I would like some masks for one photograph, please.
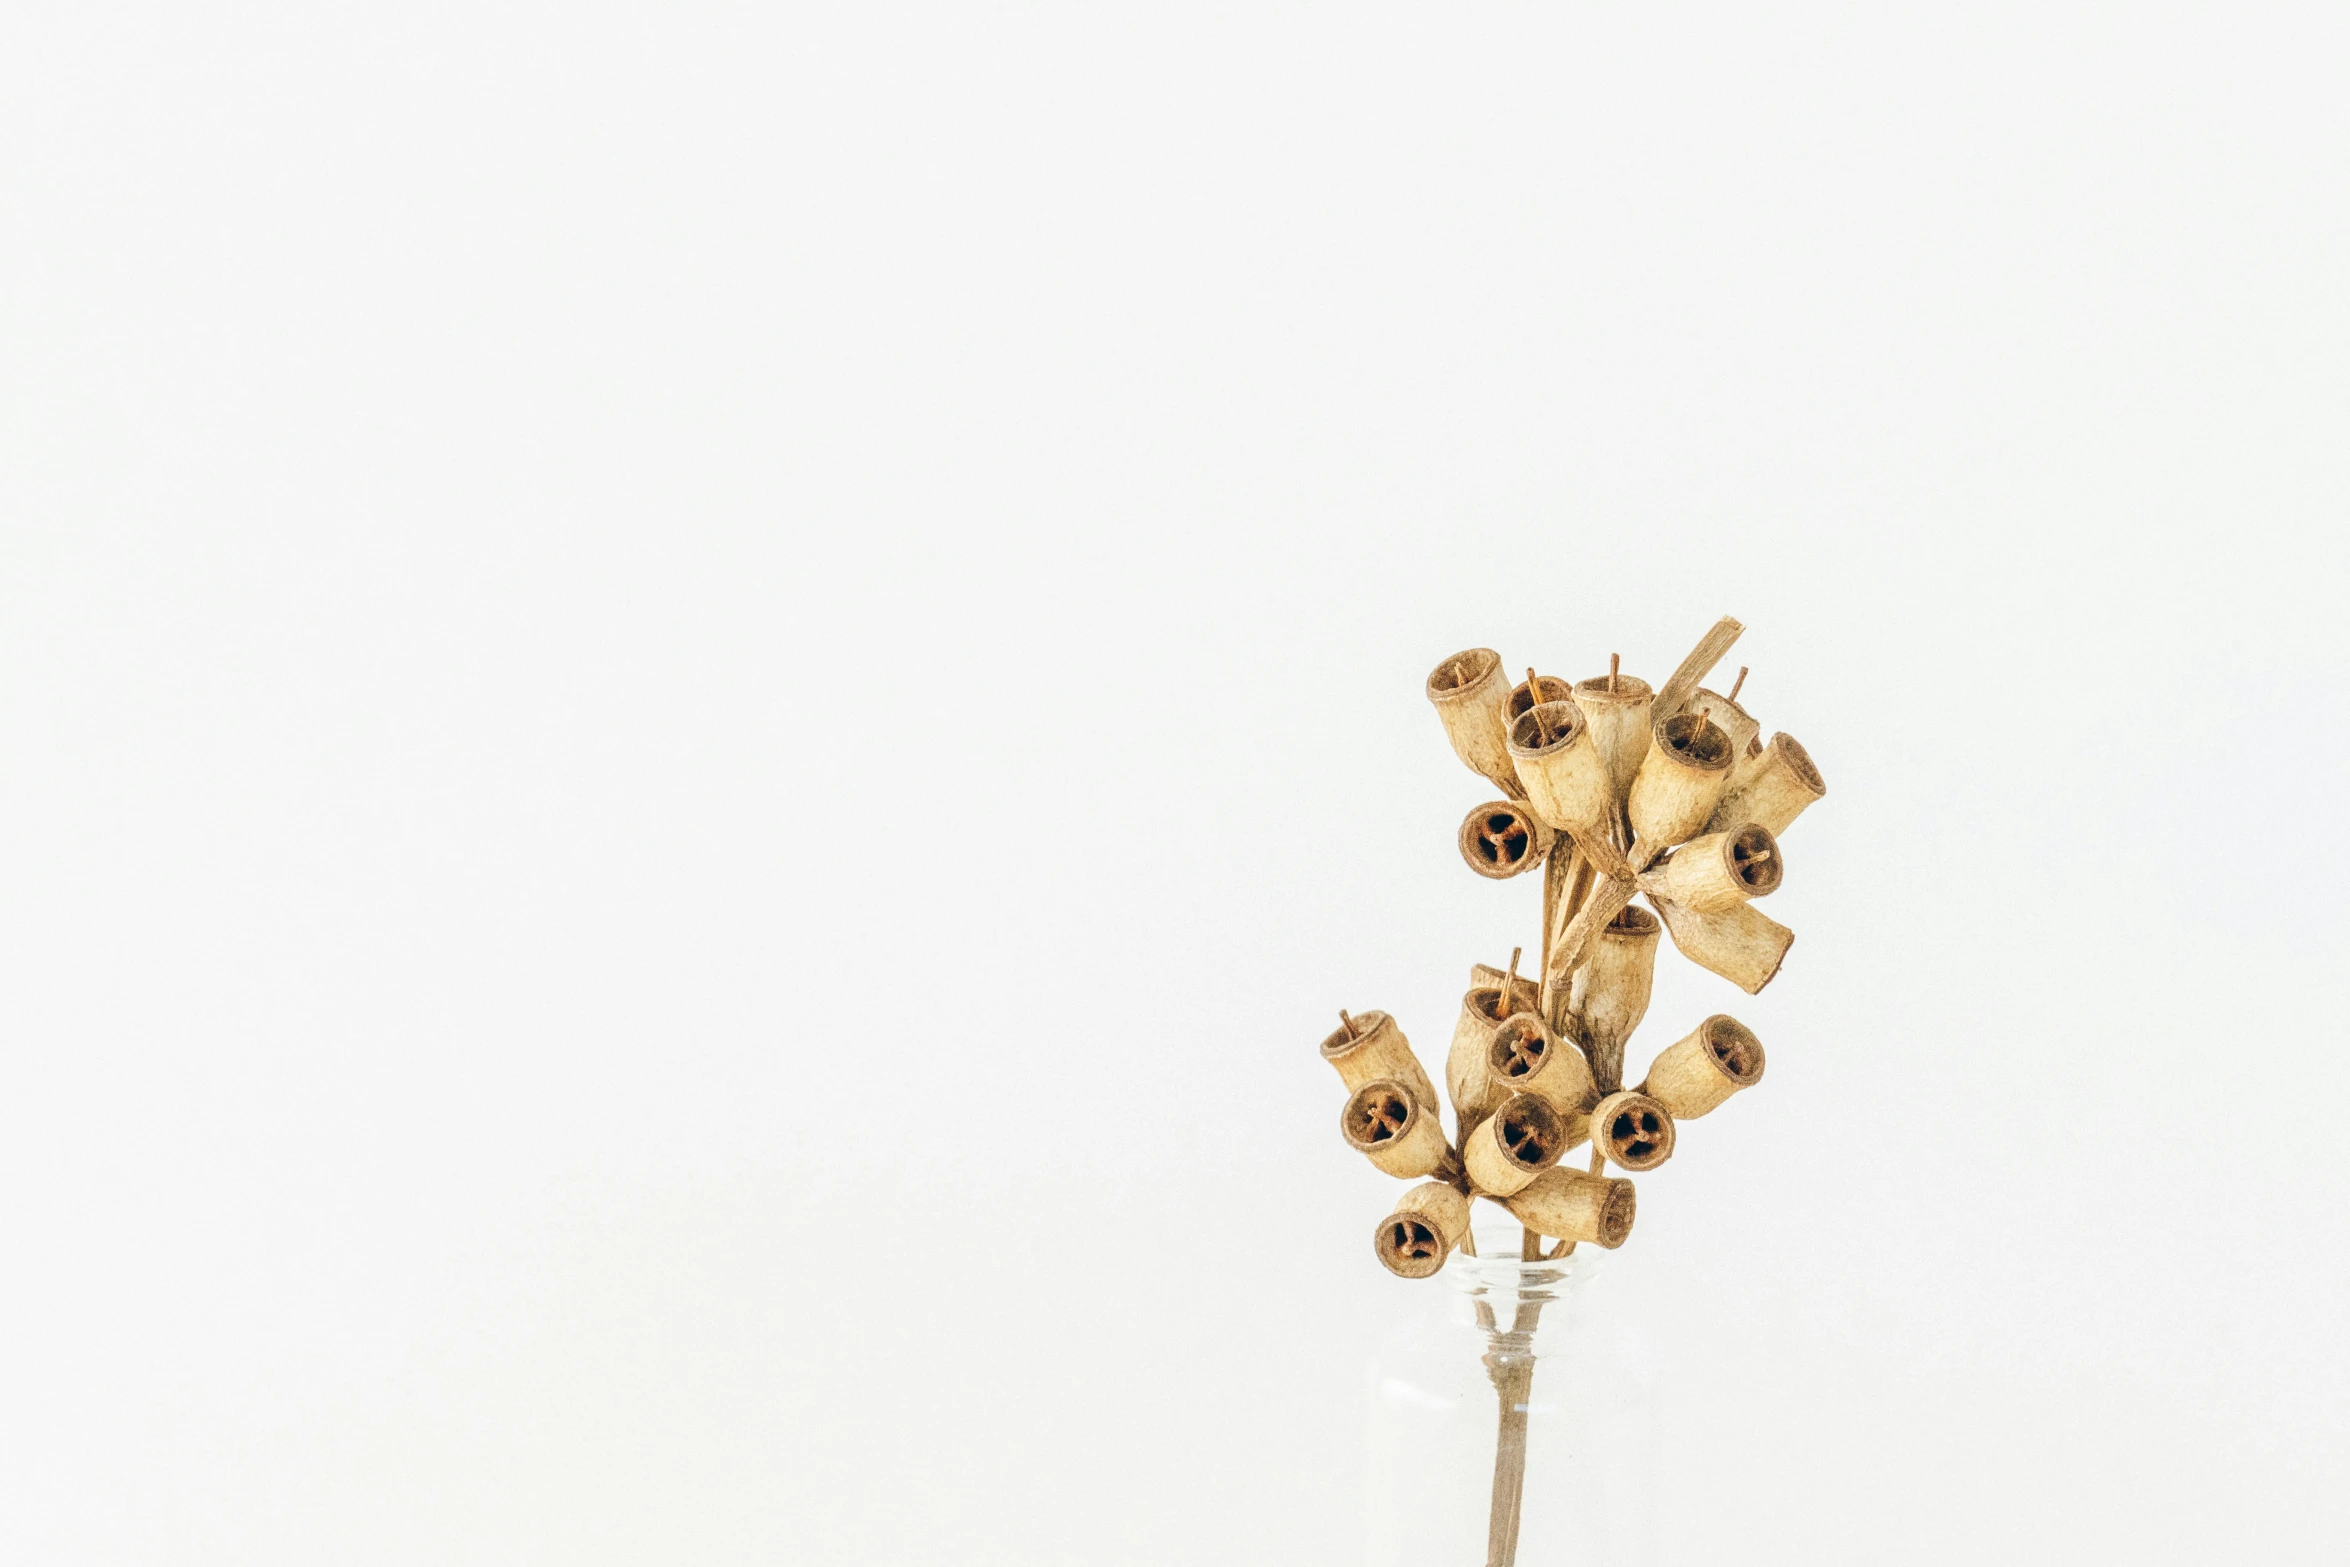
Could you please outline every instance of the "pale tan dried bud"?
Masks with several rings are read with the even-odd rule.
[[[1750,994],[1759,992],[1778,972],[1795,933],[1766,916],[1749,901],[1717,913],[1701,913],[1660,898],[1656,905],[1677,948],[1690,960],[1735,983]]]
[[[1433,1103],[1419,1099],[1406,1083],[1395,1079],[1384,1079],[1365,1084],[1350,1095],[1341,1113],[1341,1131],[1346,1141],[1386,1174],[1408,1179],[1430,1176],[1445,1168],[1451,1155]]]
[[[1376,1010],[1352,1015],[1321,1042],[1321,1056],[1333,1066],[1350,1092],[1380,1078],[1404,1081],[1422,1101],[1432,1107],[1436,1104],[1435,1089],[1402,1031],[1390,1015]]]
[[[1824,779],[1804,748],[1789,735],[1776,733],[1757,764],[1735,789],[1725,790],[1705,828],[1709,833],[1750,822],[1759,824],[1775,835],[1781,835],[1808,806],[1825,795]]]
[[[1656,954],[1663,930],[1655,916],[1637,906],[1626,905],[1614,918],[1595,932],[1580,966],[1575,968],[1569,989],[1569,1010],[1580,1019],[1597,1088],[1606,1093],[1620,1088],[1625,1043],[1646,1013],[1650,1001]]]
[[[1513,720],[1508,750],[1530,806],[1547,825],[1582,836],[1605,837],[1613,825],[1617,796],[1607,760],[1600,750],[1579,707],[1570,701],[1544,704]]]
[[[1382,1265],[1403,1278],[1425,1278],[1437,1273],[1467,1231],[1470,1221],[1470,1199],[1443,1182],[1431,1182],[1409,1189],[1392,1213],[1381,1221],[1374,1234],[1374,1251]]]
[[[1515,776],[1506,747],[1508,683],[1498,653],[1490,649],[1477,648],[1453,655],[1439,664],[1427,679],[1426,694],[1435,707],[1456,755],[1473,770],[1506,787]]]
[[[1696,836],[1712,814],[1728,780],[1733,755],[1727,735],[1700,715],[1689,711],[1658,723],[1628,798],[1628,815],[1637,842],[1652,851]]]
[[[1632,676],[1619,674],[1612,677],[1604,675],[1578,681],[1573,688],[1573,700],[1583,712],[1602,756],[1608,761],[1616,799],[1627,798],[1640,769],[1650,742],[1650,710],[1655,695],[1646,682]]]
[[[1462,1156],[1471,1182],[1479,1191],[1505,1197],[1520,1190],[1543,1170],[1554,1164],[1567,1145],[1562,1118],[1545,1100],[1527,1093],[1511,1096],[1470,1134]]]
[[[1725,1014],[1707,1017],[1692,1033],[1658,1054],[1639,1090],[1661,1104],[1676,1121],[1701,1117],[1716,1108],[1731,1095],[1760,1081],[1766,1067],[1763,1048],[1753,1032]]]
[[[1492,986],[1476,986],[1466,992],[1446,1061],[1446,1088],[1456,1115],[1469,1120],[1489,1113],[1507,1095],[1490,1080],[1486,1068],[1487,1052],[1497,1026],[1502,1020],[1502,992],[1499,985],[1506,976],[1495,973]]]
[[[1731,829],[1710,833],[1686,844],[1653,869],[1637,877],[1638,886],[1650,896],[1702,914],[1719,913],[1777,890],[1783,879],[1783,863],[1775,838],[1758,823],[1746,823]]]
[[[1582,1053],[1572,1043],[1560,1040],[1538,1015],[1528,1012],[1514,1015],[1496,1028],[1489,1041],[1486,1059],[1488,1080],[1498,1100],[1514,1094],[1532,1094],[1546,1101],[1560,1116],[1564,1133],[1562,1150],[1580,1141],[1595,1095],[1591,1070]]]
[[[1615,1249],[1629,1236],[1635,1218],[1636,1198],[1632,1181],[1592,1174],[1582,1169],[1561,1165],[1546,1171],[1504,1202],[1525,1227],[1544,1236]]]

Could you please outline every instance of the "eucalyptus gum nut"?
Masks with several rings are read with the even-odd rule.
[[[1405,1083],[1390,1078],[1367,1083],[1350,1095],[1341,1113],[1341,1132],[1346,1141],[1384,1173],[1410,1180],[1435,1174],[1447,1165],[1451,1150],[1443,1134],[1434,1103],[1419,1099]]]
[[[1784,863],[1773,835],[1758,823],[1746,823],[1693,840],[1637,879],[1640,889],[1653,897],[1701,914],[1721,913],[1778,889],[1783,879]]]
[[[1608,1092],[1620,1087],[1625,1044],[1642,1019],[1650,1002],[1656,956],[1663,928],[1655,915],[1628,903],[1614,918],[1595,932],[1579,967],[1574,971],[1569,988],[1569,1012],[1580,1021],[1598,1089]]]
[[[1528,805],[1550,827],[1583,836],[1605,836],[1613,825],[1616,797],[1610,769],[1579,706],[1571,702],[1546,703],[1513,720],[1508,750]]]
[[[1499,784],[1515,778],[1506,746],[1507,716],[1505,711],[1510,687],[1497,652],[1478,647],[1453,655],[1434,668],[1426,683],[1426,695],[1437,712],[1451,746],[1465,765]]]
[[[1706,827],[1709,833],[1752,821],[1777,836],[1782,835],[1799,815],[1825,794],[1824,779],[1804,748],[1788,734],[1775,733],[1750,775],[1733,790],[1725,791]]]
[[[1455,839],[1463,860],[1477,874],[1492,879],[1507,879],[1537,867],[1551,850],[1556,833],[1525,804],[1503,799],[1478,806],[1463,819]]]
[[[1458,1246],[1470,1223],[1470,1201],[1452,1186],[1437,1181],[1412,1188],[1374,1231],[1374,1252],[1384,1267],[1404,1278],[1424,1278],[1439,1272],[1450,1253]]]
[[[1626,1090],[1612,1093],[1601,1099],[1591,1113],[1590,1135],[1594,1150],[1605,1154],[1608,1160],[1630,1171],[1644,1171],[1658,1167],[1672,1156],[1676,1139],[1673,1119],[1661,1104],[1641,1092]]]
[[[1688,959],[1740,986],[1750,994],[1759,992],[1775,977],[1794,938],[1794,932],[1766,916],[1749,901],[1718,913],[1701,913],[1660,898],[1655,904],[1678,950]]]
[[[1520,1190],[1542,1171],[1552,1166],[1567,1145],[1564,1126],[1557,1112],[1545,1101],[1534,1095],[1519,1094],[1511,1096],[1471,1133],[1463,1150],[1463,1161],[1472,1184],[1479,1191],[1503,1198]]]
[[[1628,815],[1636,842],[1656,850],[1695,837],[1711,817],[1726,786],[1733,755],[1727,735],[1698,713],[1684,713],[1655,724],[1651,741],[1628,797]]]
[[[1658,1054],[1639,1090],[1660,1104],[1678,1121],[1699,1118],[1718,1107],[1732,1095],[1762,1080],[1766,1060],[1760,1040],[1746,1027],[1727,1015],[1717,1014],[1706,1018],[1694,1031]]]
[[[1528,1230],[1556,1239],[1595,1244],[1610,1249],[1619,1247],[1629,1235],[1637,1212],[1633,1182],[1562,1165],[1547,1170],[1505,1201],[1505,1205]]]
[[[1385,1012],[1375,1010],[1353,1015],[1350,1026],[1343,1025],[1325,1038],[1320,1047],[1323,1058],[1333,1066],[1350,1092],[1378,1079],[1394,1079],[1407,1084],[1425,1105],[1436,1105],[1435,1089],[1395,1020]]]
[[[1573,688],[1573,701],[1583,712],[1603,758],[1607,760],[1615,795],[1619,802],[1627,798],[1644,759],[1650,738],[1650,710],[1655,694],[1644,680],[1620,673],[1612,678],[1604,675],[1578,681]]]

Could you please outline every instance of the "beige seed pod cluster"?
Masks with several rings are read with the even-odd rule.
[[[1739,701],[1747,670],[1722,693],[1700,686],[1744,630],[1726,617],[1654,688],[1610,657],[1606,674],[1575,681],[1511,668],[1493,648],[1472,648],[1438,663],[1425,689],[1455,756],[1504,796],[1474,807],[1455,831],[1459,855],[1477,876],[1500,881],[1542,870],[1541,927],[1530,972],[1521,948],[1504,967],[1474,963],[1445,1055],[1442,1098],[1393,1017],[1382,1011],[1345,1012],[1319,1048],[1342,1082],[1341,1137],[1379,1171],[1413,1183],[1373,1229],[1374,1256],[1397,1277],[1430,1278],[1456,1253],[1475,1254],[1475,1199],[1501,1206],[1515,1219],[1524,1261],[1553,1259],[1584,1243],[1613,1250],[1629,1238],[1637,1207],[1632,1175],[1657,1169],[1675,1154],[1679,1124],[1707,1116],[1764,1076],[1762,1041],[1735,1019],[1717,1013],[1655,1056],[1633,1087],[1626,1087],[1626,1047],[1650,1008],[1656,959],[1666,942],[1696,965],[1756,994],[1780,972],[1794,935],[1756,905],[1784,883],[1783,834],[1826,790],[1818,764],[1786,733],[1770,735]],[[1508,1436],[1527,1373],[1496,1389],[1503,1401],[1489,1565],[1510,1567],[1515,1555],[1512,1466],[1523,1466],[1524,1444]],[[1455,1135],[1447,1138],[1440,1111],[1449,1099]]]

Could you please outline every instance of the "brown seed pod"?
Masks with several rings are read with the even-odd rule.
[[[1534,978],[1519,975],[1512,986],[1510,1003],[1491,1018],[1496,1024],[1511,1012],[1536,1009],[1539,1003],[1539,988]],[[1497,996],[1507,977],[1504,970],[1479,963],[1471,967],[1471,988],[1495,991]]]
[[[1727,782],[1733,755],[1727,734],[1696,712],[1684,712],[1657,724],[1628,798],[1628,815],[1637,841],[1652,849],[1680,843],[1697,834],[1711,816]]]
[[[1436,1104],[1435,1090],[1399,1026],[1390,1015],[1377,1010],[1350,1015],[1342,1013],[1342,1026],[1323,1039],[1320,1049],[1323,1058],[1332,1065],[1350,1091],[1380,1079],[1396,1079],[1406,1083],[1421,1100],[1432,1107]]]
[[[1699,914],[1719,913],[1777,890],[1783,879],[1783,865],[1774,836],[1759,824],[1750,822],[1692,840],[1637,880],[1640,889],[1656,899],[1672,902]]]
[[[1766,916],[1749,901],[1717,913],[1701,913],[1660,898],[1655,903],[1677,948],[1690,960],[1732,981],[1750,994],[1759,992],[1777,974],[1795,933]]]
[[[1730,741],[1733,758],[1729,787],[1736,788],[1741,780],[1741,767],[1750,753],[1759,759],[1762,749],[1759,739],[1759,723],[1733,699],[1701,688],[1693,693],[1681,711],[1699,713],[1725,732]]]
[[[1590,1069],[1580,1050],[1558,1039],[1538,1015],[1530,1012],[1517,1014],[1497,1027],[1489,1041],[1486,1060],[1488,1078],[1497,1101],[1516,1093],[1537,1095],[1559,1113],[1566,1134],[1560,1148],[1570,1147],[1583,1136],[1580,1126],[1596,1098]]]
[[[1453,655],[1436,666],[1427,679],[1426,693],[1437,712],[1456,755],[1473,770],[1503,785],[1515,777],[1506,747],[1507,724],[1506,705],[1509,689],[1498,652],[1478,647]]]
[[[1567,1145],[1564,1125],[1558,1113],[1544,1100],[1531,1094],[1512,1095],[1469,1136],[1462,1160],[1476,1189],[1502,1197],[1519,1191],[1539,1173],[1554,1164]]]
[[[1506,723],[1513,724],[1522,715],[1538,704],[1532,694],[1533,687],[1527,682],[1521,681],[1511,689],[1506,700],[1504,715]],[[1572,701],[1573,687],[1566,679],[1544,675],[1537,675],[1533,677],[1540,682],[1540,704]]]
[[[1651,994],[1656,954],[1663,930],[1654,914],[1629,904],[1595,933],[1569,986],[1569,1009],[1581,1022],[1596,1086],[1605,1093],[1621,1087],[1624,1045],[1646,1013]]]
[[[1601,1099],[1591,1115],[1591,1133],[1594,1149],[1624,1169],[1641,1172],[1657,1167],[1671,1157],[1675,1142],[1674,1120],[1659,1102],[1638,1091],[1618,1091]]]
[[[1617,800],[1627,798],[1640,769],[1650,741],[1650,709],[1655,695],[1645,681],[1621,673],[1580,680],[1574,685],[1573,700],[1584,713],[1602,756],[1607,759]]]
[[[1751,773],[1732,790],[1725,790],[1704,830],[1711,832],[1751,822],[1759,824],[1775,835],[1783,835],[1795,819],[1811,804],[1825,795],[1824,779],[1804,748],[1789,735],[1776,733]]]
[[[1658,1054],[1639,1090],[1660,1104],[1676,1121],[1704,1116],[1735,1093],[1760,1081],[1766,1068],[1763,1047],[1752,1032],[1726,1014],[1709,1016],[1689,1035]]]
[[[1374,1232],[1374,1252],[1387,1270],[1406,1278],[1426,1278],[1440,1271],[1448,1255],[1457,1247],[1470,1222],[1470,1201],[1452,1186],[1439,1182],[1430,1182],[1410,1189]]]
[[[1613,824],[1617,798],[1606,757],[1601,753],[1581,709],[1572,702],[1543,703],[1512,721],[1508,750],[1529,805],[1548,826],[1583,836],[1605,837]]]
[[[1463,819],[1456,840],[1463,860],[1480,875],[1498,880],[1516,876],[1539,865],[1550,850],[1555,834],[1526,805],[1509,801],[1495,801],[1476,807]]]
[[[1553,1238],[1616,1248],[1629,1236],[1635,1217],[1636,1200],[1633,1182],[1562,1165],[1546,1171],[1504,1202],[1526,1228]]]
[[[1350,1095],[1341,1113],[1341,1132],[1347,1142],[1385,1173],[1409,1180],[1434,1174],[1446,1165],[1450,1151],[1433,1106],[1418,1099],[1407,1084],[1390,1078],[1367,1083]]]

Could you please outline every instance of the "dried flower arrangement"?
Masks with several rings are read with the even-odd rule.
[[[1585,1242],[1614,1249],[1627,1239],[1636,1213],[1633,1181],[1605,1172],[1654,1170],[1674,1154],[1678,1123],[1705,1115],[1763,1076],[1764,1048],[1751,1030],[1716,1014],[1655,1056],[1637,1087],[1623,1086],[1626,1042],[1647,1011],[1659,938],[1667,932],[1685,957],[1755,994],[1776,975],[1794,935],[1752,905],[1783,879],[1778,838],[1825,787],[1805,748],[1783,733],[1763,743],[1758,723],[1738,704],[1745,668],[1725,696],[1698,687],[1744,630],[1723,618],[1657,690],[1610,662],[1608,674],[1571,682],[1531,671],[1513,687],[1493,649],[1471,649],[1441,661],[1425,685],[1456,755],[1506,797],[1475,807],[1460,824],[1457,846],[1472,871],[1493,879],[1544,870],[1540,956],[1536,978],[1520,977],[1521,947],[1505,969],[1474,965],[1445,1065],[1456,1136],[1445,1139],[1435,1088],[1391,1015],[1347,1010],[1320,1050],[1346,1085],[1341,1134],[1385,1174],[1418,1182],[1374,1230],[1374,1251],[1385,1268],[1407,1279],[1436,1275],[1456,1248],[1472,1254],[1471,1201],[1497,1201],[1520,1221],[1525,1261],[1559,1258]],[[1497,1348],[1486,1360],[1501,1402],[1487,1562],[1507,1567],[1515,1560],[1532,1360],[1500,1350],[1505,1337],[1530,1340],[1541,1306],[1523,1304],[1508,1336],[1479,1301],[1480,1323]],[[1588,1140],[1588,1168],[1562,1160]]]

